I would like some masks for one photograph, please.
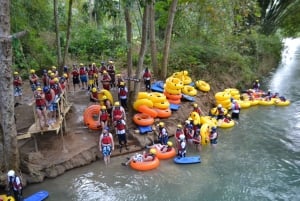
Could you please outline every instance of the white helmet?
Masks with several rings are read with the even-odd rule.
[[[13,170],[9,170],[7,174],[8,177],[14,177],[15,175],[15,171]]]
[[[180,136],[179,134],[179,139],[182,140],[186,139],[185,138],[185,135],[181,134]]]

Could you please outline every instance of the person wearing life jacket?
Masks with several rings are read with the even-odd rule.
[[[55,77],[58,77],[59,75],[58,71],[56,66],[52,66],[51,69],[52,71],[55,75]]]
[[[94,72],[92,66],[92,64],[89,64],[87,72],[88,76],[88,91],[90,91],[94,86],[95,88],[94,77]]]
[[[161,153],[165,153],[171,151],[173,147],[173,143],[170,141],[168,141],[166,145],[158,144],[154,144],[150,146],[146,146],[146,148],[150,148],[148,149],[155,148],[157,151],[158,149]]]
[[[127,161],[123,163],[120,163],[124,166],[128,166],[132,161],[139,163],[148,161],[152,161],[155,160],[157,151],[156,150],[155,148],[151,148],[148,153],[145,151],[144,150],[142,154],[138,153],[136,153],[132,156],[129,158],[127,158]]]
[[[36,74],[34,69],[31,69],[30,71],[29,80],[32,91],[35,91],[36,90],[39,79],[39,78]]]
[[[116,79],[117,87],[119,88],[120,87],[120,83],[123,82],[125,83],[125,81],[121,75],[122,74],[116,74]]]
[[[127,102],[128,90],[126,86],[125,87],[125,82],[121,82],[118,89],[118,97],[121,104],[123,108],[127,111],[128,109]]]
[[[57,104],[55,102],[55,94],[54,90],[47,86],[44,86],[43,91],[45,95],[45,97],[47,109],[49,112],[49,117],[48,124],[51,125],[55,123],[56,122],[56,118]]]
[[[257,93],[260,89],[260,85],[259,80],[257,80],[253,83],[253,87],[252,87]]]
[[[177,156],[180,157],[185,157],[186,155],[186,142],[184,134],[183,134],[179,136],[180,141],[179,141],[178,145],[177,149],[178,147],[178,151]]]
[[[74,93],[76,89],[76,86],[77,84],[79,89],[80,87],[79,72],[78,68],[77,68],[76,64],[73,64],[73,69],[71,73],[72,74],[72,78]]]
[[[102,84],[104,89],[109,90],[110,90],[111,78],[107,71],[103,71],[103,73],[101,81]]]
[[[88,81],[87,76],[87,72],[86,68],[83,63],[80,63],[79,72],[79,76],[81,83],[82,90],[86,89],[84,88],[87,87],[87,79]]]
[[[182,128],[182,126],[183,125],[179,124],[178,123],[177,128],[175,132],[175,133],[174,137],[175,135],[176,144],[178,144],[180,140],[179,137],[180,135],[184,134],[184,132]]]
[[[98,77],[99,73],[98,68],[97,69],[96,63],[92,63],[92,66],[93,76],[95,88],[96,86],[98,90],[99,88],[99,83],[98,79],[99,75]]]
[[[45,69],[44,68],[42,76],[42,80],[43,86],[48,86],[49,84],[49,78],[50,80],[48,73],[49,72]]]
[[[103,157],[105,165],[108,165],[110,163],[110,159],[111,153],[114,149],[114,142],[112,134],[109,132],[109,128],[105,126],[100,136],[99,143],[99,150],[103,155]]]
[[[102,98],[103,102],[103,105],[106,106],[107,111],[110,116],[111,118],[112,116],[112,111],[113,107],[112,102],[107,98],[108,97],[104,95]]]
[[[63,76],[62,75],[59,79],[59,83],[61,88],[63,92],[63,93],[67,91],[66,90],[70,89],[69,88],[68,83],[68,74],[64,73]]]
[[[186,120],[185,123],[183,131],[184,131],[184,134],[188,143],[193,144],[193,140],[194,132],[193,126],[190,121],[191,120]]]
[[[168,134],[167,130],[166,130],[164,122],[159,122],[158,127],[158,140],[162,145],[166,145],[169,137]]]
[[[116,132],[118,138],[119,144],[120,153],[122,152],[122,148],[124,144],[126,150],[129,150],[127,146],[126,128],[126,122],[122,119],[118,120],[117,120],[114,124]]]
[[[264,100],[269,101],[270,101],[273,95],[271,89],[268,89],[267,93],[266,93],[263,95],[264,99]]]
[[[50,88],[54,90],[55,94],[57,97],[58,99],[60,95],[61,95],[62,91],[59,81],[59,80],[56,76],[54,79],[50,80],[49,85]]]
[[[110,60],[108,63],[107,70],[108,73],[111,78],[110,85],[111,83],[111,88],[112,88],[116,87],[115,78],[115,69],[114,62]]]
[[[104,71],[107,71],[107,65],[106,67],[105,62],[101,62],[100,70],[99,71],[101,74],[102,75]]]
[[[22,183],[20,177],[16,175],[14,170],[9,170],[7,174],[7,187],[9,194],[13,195],[15,201],[22,201],[23,199],[22,192],[23,188]]]
[[[214,146],[217,144],[218,135],[217,130],[215,126],[214,125],[211,129],[209,136],[210,142],[211,145]]]
[[[114,106],[112,110],[112,121],[114,122],[118,120],[123,119],[126,121],[126,114],[125,110],[120,104],[120,102],[116,101],[114,104]]]
[[[225,111],[221,104],[218,104],[215,114],[216,115],[216,119],[219,120],[224,118]]]
[[[225,116],[223,120],[223,122],[228,123],[230,123],[232,120],[232,116],[229,114],[225,115]]]
[[[146,91],[150,91],[151,85],[151,78],[152,76],[148,68],[146,68],[143,74],[143,78],[146,90]]]
[[[96,87],[94,87],[91,89],[90,98],[90,102],[99,103],[98,92]]]
[[[231,107],[232,112],[231,116],[233,120],[234,119],[239,120],[239,116],[241,108],[238,102],[234,99],[232,102],[232,106]]]
[[[194,102],[193,107],[193,111],[191,112],[196,112],[200,115],[203,115],[203,113],[201,109],[196,102],[195,104]]]
[[[109,120],[110,116],[107,110],[106,106],[101,106],[101,108],[99,114],[99,127],[100,125],[102,129],[103,129],[109,126]]]
[[[201,149],[201,139],[200,128],[202,127],[198,127],[194,133],[193,140],[193,144],[195,145],[196,151],[197,149],[200,153]]]
[[[20,103],[22,100],[22,78],[20,77],[18,72],[16,70],[13,74],[13,81],[14,93],[15,99],[19,98]]]
[[[45,94],[43,93],[42,88],[38,87],[34,92],[34,96],[36,108],[36,110],[39,120],[41,130],[43,130],[44,126],[47,127],[48,127],[47,121],[46,106]]]

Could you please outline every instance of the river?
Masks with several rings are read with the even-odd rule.
[[[42,183],[27,187],[24,192],[28,195],[42,189],[49,191],[50,196],[47,201],[97,201],[106,200],[110,201],[137,200],[173,201],[177,200],[226,201],[300,201],[300,105],[300,67],[300,40],[293,39],[285,40],[285,48],[282,52],[282,61],[275,72],[265,79],[266,87],[282,94],[291,100],[292,104],[287,107],[265,106],[257,106],[242,110],[240,117],[240,123],[231,129],[219,129],[220,137],[216,148],[205,146],[201,153],[202,163],[194,165],[175,165],[172,160],[162,161],[160,165],[156,170],[145,172],[138,172],[126,167],[121,166],[120,162],[125,161],[125,156],[114,158],[109,166],[105,167],[102,161],[98,161],[90,165],[72,170],[54,179],[49,179]],[[197,154],[191,147],[188,151],[188,155]]]

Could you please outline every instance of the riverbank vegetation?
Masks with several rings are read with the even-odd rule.
[[[281,42],[279,37],[275,35],[264,35],[261,31],[261,9],[258,2],[248,0],[243,1],[184,1],[178,3],[174,22],[168,67],[169,74],[176,70],[193,69],[193,75],[198,78],[204,78],[208,81],[222,78],[227,73],[240,78],[238,83],[241,87],[256,78],[261,76],[263,69],[264,73],[275,66],[266,66],[270,63],[262,63],[265,57],[274,59],[273,65],[280,59]],[[81,62],[85,63],[106,61],[110,59],[116,60],[118,69],[126,65],[127,59],[126,53],[127,47],[124,12],[125,6],[129,8],[132,14],[133,52],[133,67],[137,67],[139,55],[139,46],[141,42],[142,14],[145,4],[140,4],[136,2],[126,5],[124,1],[96,1],[91,5],[86,1],[79,1],[72,4],[72,18],[70,43],[65,64],[70,66],[74,63]],[[28,36],[22,39],[14,40],[13,44],[14,56],[14,69],[22,72],[26,75],[29,68],[42,70],[52,65],[62,66],[57,63],[57,45],[55,35],[55,23],[53,17],[53,6],[51,1],[29,3],[22,1],[13,1],[11,6],[12,32],[17,32],[24,29],[29,31]],[[170,5],[170,1],[158,1],[154,4],[155,18],[155,25],[158,66],[162,61],[163,53],[165,28],[168,20],[168,12]],[[58,1],[59,32],[61,51],[65,51],[68,16],[68,4],[63,1]],[[148,44],[143,65],[152,68],[150,46]]]

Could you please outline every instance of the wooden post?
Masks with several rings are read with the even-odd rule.
[[[33,136],[34,140],[35,151],[38,152],[39,151],[38,148],[37,140],[36,136]]]

